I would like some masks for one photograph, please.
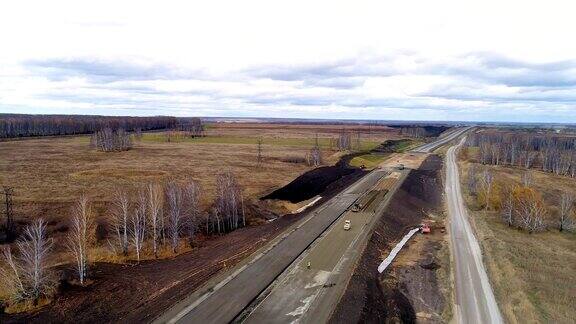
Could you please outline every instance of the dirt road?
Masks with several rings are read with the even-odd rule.
[[[456,298],[455,317],[459,323],[502,323],[502,318],[483,264],[481,251],[468,220],[468,214],[461,193],[458,170],[456,159],[456,151],[464,142],[464,137],[458,145],[450,147],[446,156],[446,196],[450,221],[451,248],[455,267],[455,292]]]

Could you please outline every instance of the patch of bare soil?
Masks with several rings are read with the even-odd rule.
[[[349,282],[346,290],[329,321],[333,323],[412,323],[422,319],[422,314],[434,314],[442,312],[444,301],[436,284],[435,272],[438,266],[435,260],[434,245],[425,244],[419,262],[398,264],[395,260],[390,268],[379,275],[377,268],[379,264],[408,230],[416,227],[432,213],[436,212],[442,208],[442,190],[441,171],[442,161],[438,156],[432,155],[425,160],[419,169],[411,172],[401,187],[395,194],[389,206],[380,219]]]

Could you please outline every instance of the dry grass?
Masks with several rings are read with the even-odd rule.
[[[147,133],[141,141],[136,141],[133,150],[105,153],[89,148],[89,136],[59,137],[0,142],[0,186],[5,185],[13,187],[17,221],[28,222],[41,216],[49,221],[49,235],[56,240],[55,253],[50,260],[53,265],[67,264],[70,260],[62,240],[67,228],[71,205],[82,193],[86,193],[94,203],[97,218],[100,223],[108,213],[108,206],[115,188],[124,187],[129,189],[139,184],[151,181],[182,180],[189,177],[199,181],[202,188],[202,207],[207,208],[213,199],[216,175],[221,171],[230,170],[236,175],[247,197],[255,199],[285,185],[301,174],[312,169],[303,163],[289,163],[290,157],[304,157],[313,145],[317,133],[320,140],[325,162],[330,165],[336,163],[343,154],[330,149],[330,138],[336,138],[341,131],[341,127],[329,126],[250,124],[214,124],[207,131],[208,138],[188,139],[177,142],[165,142],[163,133]],[[135,255],[121,256],[114,253],[106,239],[99,242],[91,251],[91,261],[103,261],[121,263],[134,261]],[[389,138],[396,138],[396,131],[385,127],[367,129],[360,127],[349,131],[362,131],[363,149],[368,149]],[[262,166],[257,166],[257,149],[256,140],[262,136],[264,162]],[[269,209],[279,212],[290,212],[290,206],[268,204]],[[175,256],[170,249],[162,249],[158,257],[166,259]],[[142,260],[155,258],[148,248],[144,248]],[[191,250],[183,239],[178,253]],[[0,291],[0,301],[5,298]],[[12,309],[16,312],[23,309]]]
[[[30,140],[17,142],[5,142],[0,144],[0,180],[3,185],[14,186],[17,201],[37,202],[71,202],[82,192],[87,192],[94,200],[107,200],[115,187],[153,180],[190,177],[199,180],[206,194],[213,191],[215,174],[228,168],[237,175],[250,196],[257,195],[270,188],[284,184],[308,169],[305,165],[281,162],[280,158],[293,154],[304,154],[306,149],[290,148],[264,145],[265,164],[261,169],[256,166],[256,145],[228,144],[181,143],[154,143],[146,142],[136,143],[135,148],[129,151],[108,153],[100,152],[89,148],[87,137]]]
[[[304,157],[311,147],[317,133],[322,142],[339,135],[341,128],[337,126],[328,126],[253,124],[214,124],[208,129],[206,138],[196,141],[170,142],[147,140],[156,137],[163,137],[161,133],[146,134],[144,140],[135,142],[134,148],[130,151],[105,153],[89,148],[89,136],[36,139],[0,142],[0,184],[14,187],[17,220],[26,222],[39,217],[47,218],[52,237],[60,237],[65,230],[71,205],[82,193],[86,193],[93,201],[99,220],[108,213],[108,205],[115,189],[121,187],[131,188],[135,185],[151,181],[181,180],[185,178],[195,178],[202,187],[202,204],[205,209],[212,202],[217,172],[229,170],[236,174],[248,197],[256,198],[284,185],[311,168],[302,163],[288,163],[289,157]],[[371,145],[398,136],[391,129],[384,127],[369,129],[359,128],[365,132],[361,137],[364,145]],[[342,154],[323,146],[324,161],[328,164],[335,164]],[[264,162],[262,167],[257,166],[257,136],[264,139],[263,152]],[[235,142],[229,143],[221,139],[235,138]]]
[[[471,216],[484,252],[484,259],[503,315],[509,323],[573,323],[576,316],[576,248],[576,233],[561,233],[554,229],[538,234],[531,234],[509,227],[502,223],[497,212],[472,211]],[[541,192],[553,211],[561,190],[576,191],[576,182],[572,179],[534,171],[534,187]],[[523,170],[504,167],[490,167],[499,181],[519,183]],[[461,173],[465,175],[471,162],[460,162]],[[475,209],[476,205],[468,195],[466,199],[471,209]],[[462,176],[463,183],[467,177]],[[463,189],[467,190],[464,182]]]
[[[363,166],[368,169],[372,169],[376,168],[379,164],[390,156],[390,154],[384,153],[369,153],[355,157],[350,161],[350,165],[358,167],[362,167]]]
[[[6,310],[4,310],[6,314],[14,314],[24,312],[28,312],[36,310],[41,308],[51,303],[51,299],[42,298],[35,303],[32,301],[27,301],[19,303],[9,303],[5,309]]]
[[[114,247],[109,244],[106,244],[98,246],[92,248],[89,256],[90,258],[90,262],[105,262],[122,264],[127,263],[137,263],[137,258],[135,252],[131,249],[128,254],[124,255],[115,251]],[[181,239],[178,246],[177,252],[175,254],[169,244],[160,244],[158,247],[158,256],[156,257],[153,252],[152,246],[152,242],[149,240],[146,241],[140,255],[140,261],[159,259],[169,259],[192,250],[192,248],[186,239]]]

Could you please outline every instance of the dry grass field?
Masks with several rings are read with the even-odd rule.
[[[338,136],[343,127],[324,125],[317,126],[301,125],[251,124],[213,124],[208,127],[206,137],[167,142],[164,133],[145,133],[141,141],[135,141],[134,149],[123,152],[103,153],[90,148],[88,136],[37,139],[0,142],[0,185],[14,186],[18,220],[29,220],[40,216],[52,220],[58,220],[66,217],[70,204],[84,192],[95,201],[99,213],[103,215],[105,202],[109,201],[114,190],[119,187],[129,187],[150,181],[191,178],[198,180],[202,187],[204,207],[209,204],[213,196],[216,174],[225,170],[231,170],[238,178],[248,198],[256,198],[286,184],[310,168],[303,163],[291,163],[286,160],[291,157],[304,157],[314,143],[314,139],[317,133],[326,164],[334,164],[342,154],[328,148],[330,139]],[[362,149],[368,149],[387,139],[397,137],[395,131],[387,127],[372,127],[369,131],[360,127],[356,130],[347,125],[347,131],[367,131],[361,135]],[[257,164],[257,148],[256,139],[262,137],[264,162],[260,168]]]
[[[555,228],[541,233],[532,234],[509,227],[501,221],[498,212],[479,211],[472,198],[466,197],[477,235],[484,251],[484,257],[502,314],[508,323],[572,323],[576,317],[576,248],[576,233],[560,233]],[[534,179],[533,186],[542,194],[551,211],[550,218],[554,215],[561,189],[576,192],[576,182],[572,179],[532,170]],[[500,181],[519,183],[524,170],[514,168],[493,166],[489,168],[494,172],[494,178]],[[467,191],[466,175],[471,162],[461,160],[460,168],[464,191]]]
[[[153,181],[181,180],[191,177],[200,183],[202,195],[201,205],[206,210],[214,198],[216,174],[229,169],[236,175],[247,199],[255,200],[290,182],[303,173],[313,168],[300,160],[311,150],[317,135],[326,165],[335,164],[345,152],[337,152],[332,144],[342,131],[342,126],[273,125],[269,124],[211,124],[203,138],[172,138],[169,143],[164,132],[145,133],[140,140],[135,140],[132,150],[120,152],[101,152],[89,146],[90,136],[52,137],[0,142],[0,186],[13,186],[16,220],[22,225],[40,217],[48,221],[48,236],[56,240],[55,250],[50,263],[54,265],[71,262],[63,241],[69,221],[72,204],[83,194],[87,194],[94,203],[99,222],[109,213],[109,205],[116,188],[134,189],[137,185]],[[226,253],[236,253],[235,248],[251,251],[260,243],[259,238],[278,234],[284,222],[276,221],[272,231],[268,223],[262,226],[252,226],[229,237],[236,238],[244,242]],[[364,129],[353,129],[347,126],[346,131],[361,132],[361,150],[368,150],[388,139],[398,137],[396,131],[387,127]],[[126,262],[125,256],[115,256],[110,250],[105,236],[94,246],[90,257],[91,261]],[[228,239],[228,235],[206,242],[199,242],[201,247],[192,249],[182,241],[180,252],[182,258],[191,257],[202,252],[212,244],[221,244]],[[266,212],[261,208],[287,213],[301,205],[288,206],[283,202],[261,203],[252,213]],[[259,167],[257,159],[257,138],[262,138],[263,163]],[[160,258],[174,258],[173,252],[161,250]],[[153,259],[154,255],[146,248],[142,259]],[[109,288],[115,286],[113,281],[103,281],[98,284]],[[166,263],[164,271],[178,271],[171,263]],[[0,287],[0,300],[4,299],[5,288]],[[289,216],[285,223],[289,224],[294,218]],[[258,233],[248,238],[250,231]],[[18,308],[11,308],[10,312],[17,312]],[[205,279],[194,277],[195,282]],[[230,258],[222,253],[221,258]]]

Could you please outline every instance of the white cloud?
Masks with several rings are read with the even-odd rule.
[[[12,1],[3,4],[0,13],[0,112],[203,115],[344,118],[513,120],[576,121],[576,44],[571,41],[576,24],[572,16],[575,8],[571,1],[530,2],[526,1],[346,1],[208,1]]]

